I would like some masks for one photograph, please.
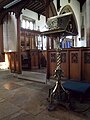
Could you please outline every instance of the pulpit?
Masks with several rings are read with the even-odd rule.
[[[48,110],[53,110],[54,108],[54,101],[55,99],[60,102],[61,101],[67,104],[65,104],[66,107],[70,107],[70,99],[69,92],[66,90],[64,88],[61,82],[62,77],[64,76],[63,69],[62,67],[61,69],[61,61],[62,63],[61,57],[61,53],[62,49],[60,47],[60,39],[61,39],[66,36],[68,35],[72,35],[74,36],[78,34],[76,25],[75,24],[74,18],[72,13],[71,12],[69,13],[58,16],[52,17],[48,19],[47,24],[49,28],[49,30],[42,33],[44,35],[48,37],[53,37],[55,41],[56,47],[56,66],[53,77],[54,77],[55,80],[56,78],[56,83],[54,87],[49,90],[49,95],[48,99],[50,103],[48,107]],[[65,97],[65,102],[63,99],[63,94]],[[52,62],[54,60],[53,56],[52,58]],[[49,66],[49,64],[47,65]],[[49,67],[47,68],[49,69]],[[49,62],[49,59],[48,60]]]

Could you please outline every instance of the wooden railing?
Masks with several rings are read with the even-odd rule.
[[[62,49],[61,57],[62,56],[61,62],[62,61],[61,65],[62,69],[64,72],[64,78],[77,81],[90,82],[90,48],[72,48],[68,49]],[[56,66],[56,50],[54,49],[50,49],[52,50],[44,51],[43,55],[44,54],[46,58],[49,58],[45,60],[47,60],[47,76],[48,80],[52,75],[53,77]],[[29,67],[34,68],[39,68],[39,61],[41,56],[41,52],[37,50],[32,50],[28,52],[31,56],[31,63]],[[11,72],[17,72],[18,70],[18,64],[19,66],[17,59],[17,53],[9,53],[8,56],[9,56],[10,66]],[[48,57],[46,53],[48,52]]]
[[[64,77],[68,79],[80,81],[90,82],[90,48],[71,48],[69,49],[62,49],[62,60],[61,58],[62,64],[61,62],[62,69],[64,72]],[[48,76],[49,74],[48,78],[51,78],[49,77],[53,76],[55,68],[56,68],[56,52],[53,48],[53,50],[49,50],[48,53],[49,53],[48,56],[49,57],[48,61],[49,59],[48,64]]]

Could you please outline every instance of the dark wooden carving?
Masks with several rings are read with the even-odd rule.
[[[71,62],[74,63],[78,63],[78,53],[71,53]]]
[[[86,64],[90,64],[90,51],[89,53],[85,52],[84,55],[84,63]]]
[[[51,53],[51,57],[50,55],[51,59],[51,62],[56,62],[56,53]]]
[[[62,63],[66,63],[66,53],[61,53],[61,61]]]

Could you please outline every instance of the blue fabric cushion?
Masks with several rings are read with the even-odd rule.
[[[88,83],[77,82],[67,81],[68,82],[64,82],[63,85],[63,86],[65,89],[77,92],[84,93],[89,89],[90,89],[90,84]]]

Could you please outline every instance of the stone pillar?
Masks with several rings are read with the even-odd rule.
[[[90,47],[90,0],[86,0],[86,43],[87,47]]]

